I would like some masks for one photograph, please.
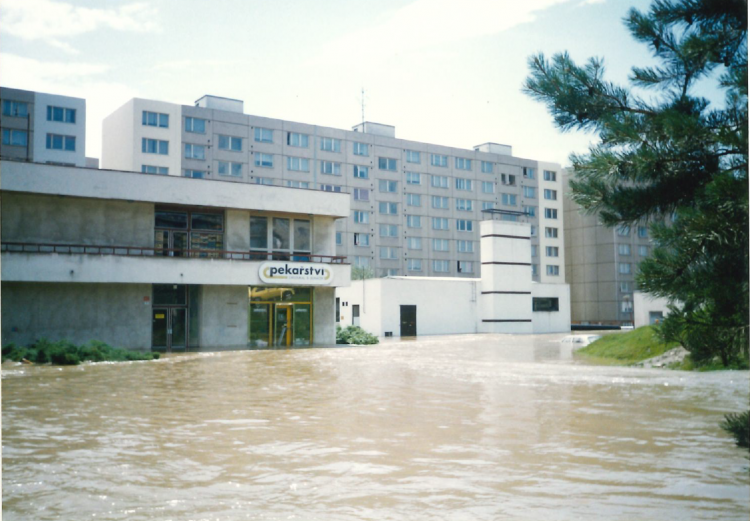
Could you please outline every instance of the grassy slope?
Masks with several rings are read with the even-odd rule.
[[[676,343],[661,343],[654,334],[653,326],[645,326],[626,333],[613,333],[605,336],[585,347],[576,351],[576,355],[580,355],[594,362],[613,365],[629,365],[661,354],[680,345]]]

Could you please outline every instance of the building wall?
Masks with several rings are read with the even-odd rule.
[[[135,155],[135,99],[132,99],[104,119],[102,125],[102,146],[101,169],[140,171],[140,166],[136,170]],[[138,146],[142,146],[139,140]]]
[[[660,312],[664,318],[669,314],[669,303],[668,299],[661,297],[654,297],[646,293],[637,290],[634,294],[634,327],[639,327],[651,324],[650,315],[651,312]]]
[[[86,128],[86,104],[84,99],[36,92],[34,110],[34,116],[35,126],[33,139],[35,152],[33,157],[36,162],[49,162],[70,164],[82,167],[86,166],[86,152],[85,148]],[[47,134],[54,134],[75,137],[75,151],[48,149],[46,145]],[[47,112],[48,106],[59,107],[76,110],[76,123],[47,121]]]
[[[248,333],[248,286],[210,285],[205,285],[201,287],[200,310],[200,343],[202,348],[210,349],[220,347],[241,347],[247,345]]]
[[[3,130],[15,130],[27,133],[26,134],[28,146],[0,145],[0,155],[4,158],[9,158],[25,160],[33,160],[35,151],[33,135],[33,131],[35,126],[35,92],[29,91],[0,87],[0,100],[16,101],[26,103],[28,107],[28,117],[17,117],[11,114],[3,114],[1,120]]]
[[[313,336],[315,345],[333,345],[336,343],[335,318],[335,288],[329,287],[315,287],[313,291]]]
[[[151,284],[103,284],[2,282],[2,345],[13,342],[23,346],[42,338],[54,341],[65,339],[78,344],[96,340],[103,341],[111,345],[133,349],[151,349],[151,307],[144,297],[151,297]]]
[[[570,330],[571,322],[570,293],[570,286],[566,284],[552,284],[536,283],[531,286],[532,294],[532,298],[546,297],[549,298],[557,298],[559,303],[559,310],[556,312],[532,311],[532,318],[533,332],[538,334],[545,333],[549,333],[566,332]]]

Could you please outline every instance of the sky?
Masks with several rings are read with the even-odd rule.
[[[151,0],[0,0],[0,82],[3,86],[79,97],[87,99],[87,157],[101,157],[101,120],[134,96],[190,105],[206,93],[243,100],[245,113],[344,129],[361,122],[363,88],[365,120],[396,126],[397,138],[469,149],[483,142],[511,145],[515,156],[568,165],[571,152],[585,152],[595,136],[579,132],[560,133],[544,106],[521,91],[528,72],[527,57],[542,51],[548,57],[567,50],[578,63],[595,56],[604,58],[609,80],[625,84],[631,66],[653,64],[649,50],[632,39],[621,21],[631,7],[646,11],[649,0]]]

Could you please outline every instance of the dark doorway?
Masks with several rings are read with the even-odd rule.
[[[417,305],[400,305],[400,336],[404,337],[415,336],[417,335]]]

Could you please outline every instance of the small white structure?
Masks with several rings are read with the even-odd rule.
[[[634,324],[635,328],[648,325],[659,323],[668,315],[669,311],[668,307],[669,302],[666,298],[654,297],[645,292],[637,291],[634,294]]]
[[[482,268],[481,278],[391,277],[353,281],[350,287],[337,288],[338,319],[341,326],[358,325],[379,336],[403,336],[478,333],[544,333],[570,331],[570,293],[568,284],[532,283],[531,268],[530,225],[523,223],[487,220],[480,223]]]

